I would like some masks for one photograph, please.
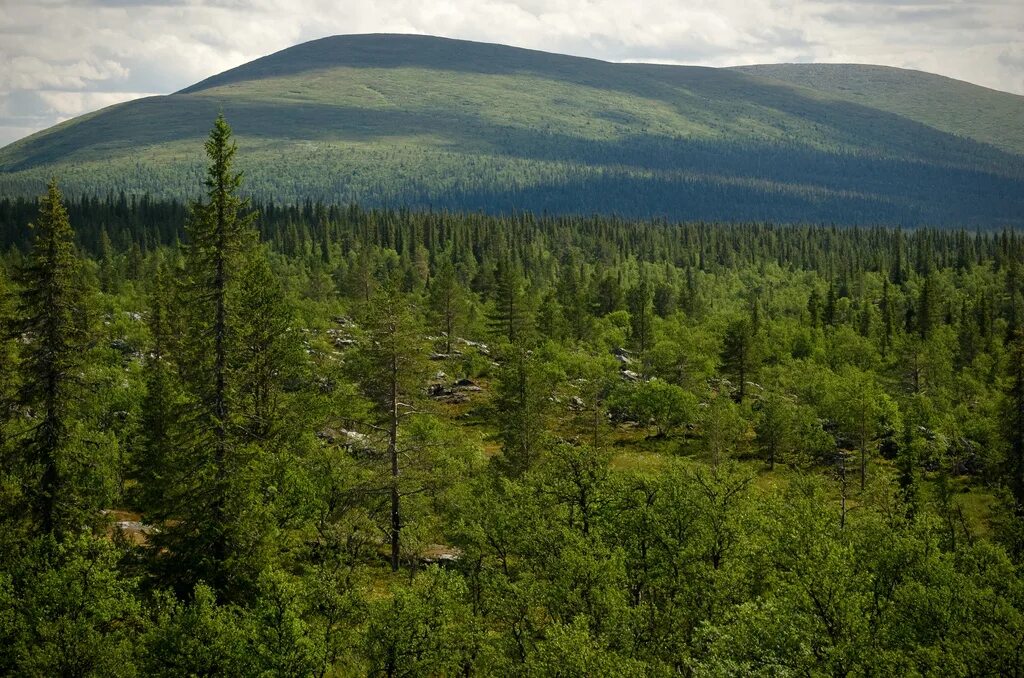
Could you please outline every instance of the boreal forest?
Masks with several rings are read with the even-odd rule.
[[[41,197],[0,200],[0,674],[16,676],[1022,676],[1024,670],[1024,243],[1015,231],[648,221],[611,217],[386,209],[324,203],[249,200],[230,126],[221,116],[205,141],[206,165],[191,202],[126,195],[64,198],[56,179]]]

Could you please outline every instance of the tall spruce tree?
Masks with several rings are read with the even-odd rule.
[[[288,414],[289,403],[285,391],[288,384],[298,381],[303,367],[301,346],[293,329],[294,314],[280,281],[271,268],[266,253],[261,248],[248,256],[239,273],[239,283],[232,291],[231,306],[235,311],[236,322],[232,376],[237,394],[235,401],[239,437],[246,442],[280,441],[293,422]]]
[[[187,227],[189,241],[186,248],[184,276],[179,291],[182,332],[177,363],[187,403],[188,414],[183,417],[175,473],[161,511],[162,517],[173,522],[173,528],[166,530],[156,542],[169,550],[178,583],[189,588],[201,579],[222,594],[241,584],[243,576],[231,570],[239,562],[232,552],[238,536],[232,514],[244,513],[245,508],[232,501],[231,481],[240,472],[243,461],[238,448],[237,414],[232,408],[237,399],[237,388],[232,376],[236,368],[237,315],[231,309],[233,290],[254,241],[253,214],[238,193],[242,178],[234,169],[234,157],[237,149],[229,126],[221,114],[216,120],[204,147],[209,161],[205,182],[206,200],[194,203]]]
[[[88,512],[100,507],[88,505],[80,471],[91,466],[86,447],[72,445],[76,392],[81,388],[80,373],[88,340],[86,292],[82,285],[82,266],[74,244],[74,235],[61,194],[54,179],[40,202],[39,216],[34,225],[36,236],[27,264],[20,272],[19,334],[26,338],[21,366],[22,374],[19,402],[37,413],[37,419],[24,447],[25,472],[23,478],[31,518],[38,531],[60,537],[75,526],[90,522]]]

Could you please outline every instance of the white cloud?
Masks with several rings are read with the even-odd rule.
[[[0,144],[15,130],[36,130],[70,116],[145,92],[172,92],[226,69],[306,40],[342,33],[389,32],[421,33],[500,43],[618,61],[646,61],[717,66],[788,61],[876,63],[931,71],[1024,95],[1024,4],[1019,0],[605,0],[347,0],[250,0],[1,0],[0,17]]]
[[[150,93],[124,92],[100,92],[47,90],[38,92],[39,97],[48,105],[51,112],[57,116],[58,122],[121,102],[153,95]]]

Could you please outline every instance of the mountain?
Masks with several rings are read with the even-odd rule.
[[[497,45],[412,35],[351,35],[306,42],[222,73],[173,94],[126,102],[70,120],[0,149],[0,196],[38,194],[46,178],[56,174],[70,194],[121,192],[168,197],[194,196],[202,184],[202,141],[218,111],[223,111],[237,133],[247,189],[259,199],[291,202],[307,200],[493,211],[597,212],[687,219],[956,225],[974,228],[1024,224],[1024,98],[920,72],[872,66],[792,64],[723,69],[606,62]]]

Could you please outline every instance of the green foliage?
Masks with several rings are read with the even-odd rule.
[[[20,293],[17,334],[28,339],[21,352],[22,376],[18,398],[21,404],[38,412],[38,420],[31,428],[19,462],[29,516],[39,533],[62,535],[74,526],[95,522],[94,513],[104,504],[106,487],[101,458],[96,454],[98,441],[89,441],[87,423],[80,418],[79,398],[83,388],[81,376],[90,329],[89,291],[82,282],[82,264],[74,245],[74,236],[57,182],[51,182],[35,226],[38,230],[30,255],[19,276]]]
[[[748,382],[753,376],[758,360],[755,334],[756,330],[748,318],[741,318],[732,321],[727,327],[723,342],[721,361],[724,372],[732,377],[736,400],[742,403],[746,393]]]
[[[257,675],[253,657],[249,652],[238,610],[217,604],[214,590],[201,583],[192,593],[191,600],[186,602],[177,599],[170,593],[157,594],[154,606],[154,620],[144,639],[147,652],[144,660],[145,674],[156,676],[207,675]]]
[[[0,574],[0,618],[3,622],[0,634],[4,642],[0,655],[0,670],[10,675],[137,676],[137,636],[145,627],[140,601],[136,596],[136,580],[124,577],[118,570],[119,553],[106,539],[82,535],[65,538],[60,544],[48,535],[26,542],[18,552],[7,552]]]
[[[556,368],[542,358],[539,353],[532,353],[520,346],[513,346],[509,350],[498,376],[495,398],[495,404],[502,447],[501,466],[506,473],[517,477],[525,472],[535,463],[547,441],[548,421],[552,409],[550,404],[556,384],[560,376]]]
[[[0,254],[0,270],[35,272],[0,281],[0,369],[0,449],[0,673],[15,675],[758,675],[1014,675],[1024,631],[1024,530],[1017,490],[1021,347],[1018,337],[1021,241],[1010,234],[705,223],[669,224],[618,219],[376,211],[314,204],[255,206],[253,228],[237,193],[215,191],[193,213],[188,244],[175,241],[186,214],[178,205],[116,197],[72,203],[62,215],[51,195],[43,202],[56,259],[43,247]],[[41,467],[25,463],[26,452],[56,451],[62,513],[51,531],[30,517],[45,485]],[[64,435],[53,449],[37,444],[46,413],[45,374],[65,380],[55,410]],[[211,184],[234,185],[226,125],[214,127]]]
[[[458,673],[471,663],[474,650],[476,632],[472,624],[472,611],[465,601],[465,585],[460,576],[431,567],[414,577],[409,588],[398,591],[391,599],[382,601],[371,610],[365,640],[370,675],[403,676],[426,676]]]
[[[617,415],[646,425],[653,424],[658,436],[662,437],[675,432],[682,427],[696,422],[698,401],[694,395],[681,387],[659,380],[653,380],[635,384],[622,386],[612,395],[610,406]]]

